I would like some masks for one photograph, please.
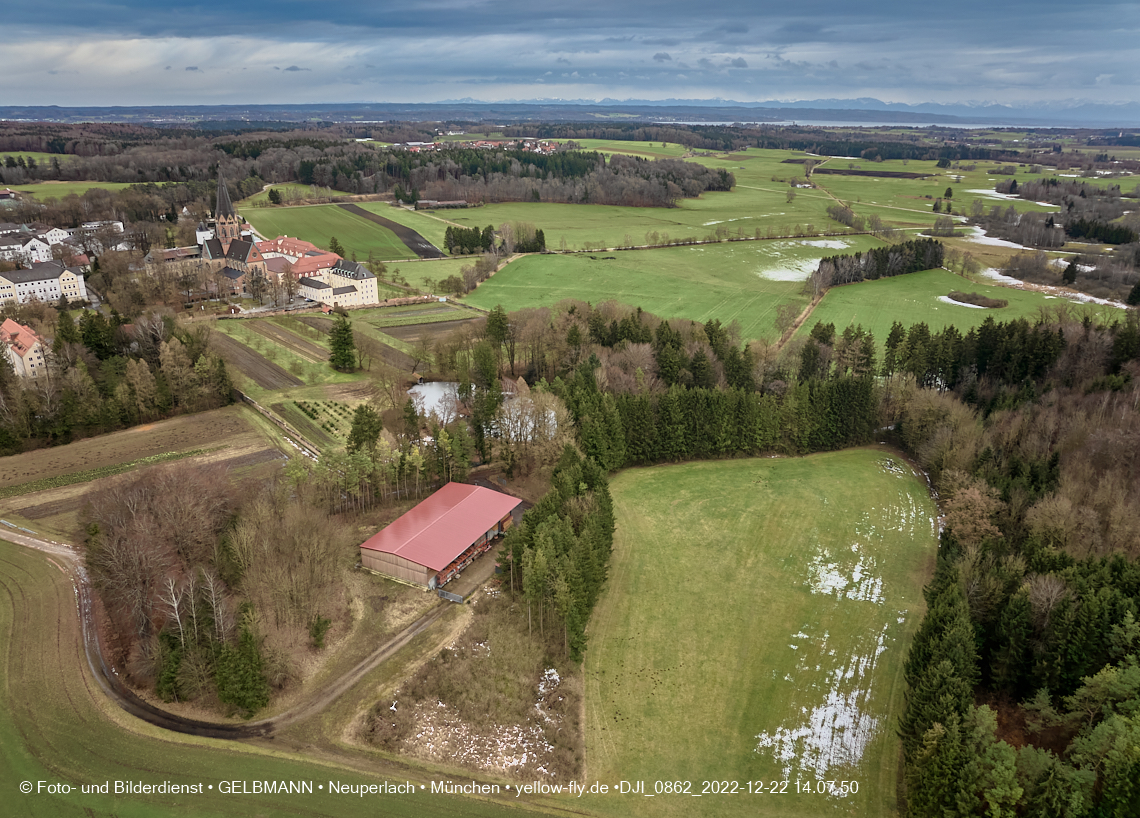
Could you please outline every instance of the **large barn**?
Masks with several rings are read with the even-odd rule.
[[[490,550],[494,537],[508,529],[512,521],[512,511],[521,503],[517,498],[486,488],[458,483],[449,483],[360,545],[362,567],[402,581],[434,589],[444,585],[479,555]]]

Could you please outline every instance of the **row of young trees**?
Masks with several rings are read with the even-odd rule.
[[[811,279],[811,284],[818,293],[829,287],[888,277],[941,267],[945,256],[945,249],[942,243],[934,239],[923,238],[877,248],[862,252],[825,258],[821,260]]]
[[[501,559],[511,590],[525,601],[529,628],[545,632],[546,628],[561,628],[565,653],[574,661],[580,661],[586,647],[586,626],[604,585],[614,532],[614,515],[605,469],[589,456],[584,457],[568,444],[552,473],[551,488],[536,505],[525,513],[521,523],[508,532]]]

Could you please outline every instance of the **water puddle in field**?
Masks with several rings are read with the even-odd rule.
[[[819,260],[831,253],[818,253],[812,252],[810,256],[804,257],[804,248],[814,248],[820,250],[845,250],[851,246],[848,241],[841,239],[806,239],[769,242],[765,242],[761,249],[764,257],[755,273],[762,279],[777,281],[806,281],[818,266]]]
[[[831,772],[838,769],[857,770],[867,746],[878,730],[881,720],[869,714],[871,680],[879,657],[886,649],[888,624],[884,626],[866,650],[847,657],[835,668],[826,672],[824,698],[813,706],[802,706],[800,717],[792,724],[781,725],[773,731],[757,734],[754,752],[769,755],[781,767],[784,778],[826,780],[842,777]],[[823,666],[815,663],[811,656],[834,656],[835,650],[826,651],[829,634],[825,632],[822,638],[814,640],[817,651],[808,650],[813,644],[804,644],[796,676],[788,675],[785,680],[803,686],[802,671],[810,671],[812,664],[818,673]],[[811,639],[801,631],[792,639]],[[834,791],[835,796],[843,797],[842,793]]]

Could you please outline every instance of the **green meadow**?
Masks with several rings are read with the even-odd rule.
[[[82,195],[89,189],[99,189],[117,191],[130,187],[130,183],[99,182],[89,181],[65,181],[59,182],[48,181],[36,183],[17,185],[5,185],[13,190],[32,195],[41,202],[51,198],[61,199],[71,194]]]
[[[336,196],[348,196],[353,194],[343,191],[338,191],[330,188],[306,185],[298,183],[284,183],[273,185],[237,203],[242,206],[269,206],[269,189],[277,190],[284,200],[291,198],[324,198]]]
[[[894,727],[902,706],[902,668],[908,644],[924,610],[921,590],[932,569],[936,546],[936,510],[923,480],[885,449],[866,448],[800,458],[718,461],[627,470],[612,479],[617,528],[607,587],[592,619],[585,666],[588,779],[645,781],[652,794],[656,781],[689,781],[694,793],[702,793],[705,781],[734,782],[744,790],[734,795],[593,797],[585,805],[603,814],[629,816],[892,816],[895,812],[898,742]],[[858,792],[846,796],[814,790],[824,781],[857,781]],[[783,793],[748,794],[747,787],[786,781]]]
[[[509,264],[465,298],[471,304],[489,310],[500,304],[508,310],[547,305],[569,298],[597,303],[612,300],[639,307],[660,316],[687,318],[703,322],[715,318],[725,323],[739,321],[744,338],[775,338],[776,309],[787,301],[802,309],[807,303],[807,296],[802,294],[803,282],[822,257],[869,249],[879,243],[868,235],[845,238],[750,241],[648,250],[604,252],[589,254],[527,256]]]
[[[332,237],[336,237],[345,250],[345,255],[350,258],[355,253],[358,261],[365,261],[371,252],[381,261],[417,258],[415,254],[388,229],[334,205],[275,208],[240,208],[240,212],[260,234],[269,239],[284,235],[303,239],[326,249]]]
[[[924,321],[934,333],[952,324],[964,333],[990,317],[999,322],[1022,318],[1032,320],[1044,310],[1068,304],[1078,311],[1098,311],[1106,308],[1076,304],[1035,291],[1023,290],[972,281],[942,269],[926,271],[831,288],[797,332],[805,335],[816,322],[833,323],[839,332],[849,325],[859,324],[872,332],[881,351],[894,320],[906,326]],[[1010,304],[1005,308],[986,309],[938,300],[955,290],[978,293],[990,298],[1007,300]]]

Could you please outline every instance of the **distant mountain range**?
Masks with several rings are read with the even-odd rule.
[[[553,99],[509,100],[492,102],[464,99],[427,103],[364,103],[292,105],[202,105],[101,107],[0,106],[0,120],[128,122],[207,126],[206,123],[297,123],[316,119],[333,122],[408,121],[454,121],[508,123],[568,121],[621,122],[755,122],[882,123],[953,126],[974,125],[1136,129],[1140,126],[1140,102],[1106,103],[1081,100],[1013,105],[988,102],[947,104],[937,103],[906,104],[884,102],[873,98],[748,102],[718,99],[615,100]]]

